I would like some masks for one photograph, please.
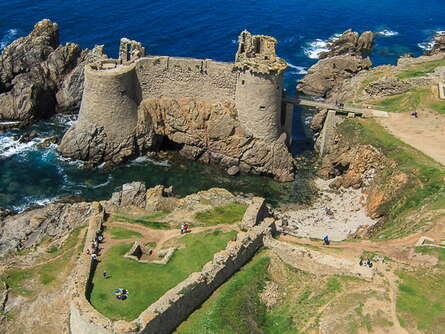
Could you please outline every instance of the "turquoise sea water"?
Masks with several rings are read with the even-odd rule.
[[[59,1],[53,0],[34,1],[28,0],[0,1],[0,50],[16,38],[27,34],[38,20],[48,18],[60,23],[61,43],[72,41],[89,48],[97,44],[106,44],[108,55],[116,57],[119,38],[126,37],[143,42],[150,54],[208,58],[223,61],[232,61],[235,53],[237,36],[245,28],[254,33],[273,35],[279,40],[278,53],[290,63],[285,76],[285,85],[289,93],[293,92],[295,83],[316,60],[317,54],[325,47],[326,40],[349,28],[359,31],[370,30],[378,32],[375,49],[372,55],[373,64],[394,63],[399,55],[408,52],[420,55],[427,42],[436,31],[445,30],[445,3],[441,0],[390,0],[380,1],[362,0],[358,1],[346,0],[274,0],[200,1],[192,0],[148,1],[136,0],[128,1],[106,0],[89,1],[83,0]],[[110,171],[98,169],[88,170],[79,167],[79,163],[65,161],[57,155],[54,148],[37,149],[35,145],[41,138],[27,145],[18,144],[14,139],[19,133],[10,132],[0,134],[0,207],[20,209],[34,203],[40,203],[71,194],[80,194],[89,199],[107,198],[112,190],[128,181],[143,180],[150,185],[161,183],[167,185],[173,184],[179,193],[184,194],[215,186],[223,186],[234,190],[251,192],[279,199],[292,199],[296,201],[307,199],[307,188],[304,184],[310,172],[303,168],[296,183],[281,186],[264,177],[230,178],[217,168],[191,163],[137,161]],[[61,135],[66,129],[68,119],[51,120],[37,125],[42,138],[55,133]],[[295,137],[301,137],[307,113],[297,113]],[[296,146],[293,151],[301,152],[304,148]]]

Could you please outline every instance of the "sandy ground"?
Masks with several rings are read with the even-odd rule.
[[[418,111],[418,118],[414,118],[408,113],[389,113],[389,118],[381,118],[377,120],[391,133],[406,143],[421,151],[443,165],[445,165],[445,116],[432,111]]]
[[[300,237],[322,238],[327,235],[331,240],[338,241],[347,239],[352,234],[356,232],[359,227],[372,225],[377,222],[368,217],[362,204],[365,197],[360,190],[348,189],[341,189],[338,191],[334,191],[328,187],[332,180],[326,181],[319,179],[315,183],[322,193],[320,197],[311,207],[297,210],[288,210],[284,212],[284,217],[288,223],[287,232]]]

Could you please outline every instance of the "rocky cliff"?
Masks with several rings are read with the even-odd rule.
[[[94,163],[109,162],[119,162],[130,156],[134,156],[149,151],[157,151],[165,142],[174,143],[185,158],[213,164],[217,164],[225,168],[234,168],[247,173],[271,175],[281,182],[289,181],[293,179],[294,164],[293,159],[284,142],[286,136],[274,142],[268,142],[253,137],[247,134],[240,125],[234,105],[230,103],[225,104],[219,103],[213,104],[189,98],[176,99],[168,98],[152,98],[142,102],[138,110],[137,124],[135,128],[134,136],[114,147],[108,147],[100,129],[92,128],[88,133],[83,126],[82,132],[74,126],[65,135],[58,149],[66,156],[75,159],[88,160]]]
[[[374,34],[368,31],[361,34],[348,30],[343,33],[338,39],[332,41],[328,46],[329,51],[321,53],[319,61],[308,70],[308,74],[298,83],[297,90],[305,94],[309,95],[327,97],[331,95],[332,90],[342,84],[344,80],[350,78],[359,72],[370,68],[372,64],[368,56],[373,46]]]
[[[85,64],[103,57],[103,47],[98,47],[92,50],[82,50],[79,45],[70,42],[65,45],[59,45],[59,28],[57,24],[46,19],[37,23],[30,35],[18,39],[5,48],[0,56],[0,120],[15,120],[27,123],[50,116],[56,112],[70,112],[79,109],[83,87],[83,69]]]

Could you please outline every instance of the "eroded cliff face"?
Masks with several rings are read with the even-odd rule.
[[[352,77],[361,71],[371,68],[372,64],[368,56],[372,49],[374,36],[372,32],[365,32],[360,35],[356,32],[349,30],[343,33],[339,38],[331,42],[328,46],[329,51],[323,52],[320,56],[320,60],[308,70],[308,74],[298,83],[297,90],[308,95],[326,97],[330,97],[332,91],[347,79]]]
[[[285,135],[272,142],[261,140],[248,135],[240,125],[234,103],[220,103],[214,104],[189,98],[151,98],[143,101],[138,108],[137,125],[134,132],[134,136],[125,141],[115,144],[107,139],[105,133],[92,123],[89,128],[73,126],[65,135],[59,148],[63,155],[76,159],[87,160],[94,163],[109,162],[117,163],[129,157],[157,150],[167,141],[175,143],[179,149],[179,153],[187,159],[196,160],[201,162],[220,165],[224,168],[237,168],[241,171],[247,173],[270,175],[282,182],[291,181],[294,176],[294,164],[293,159],[285,144]],[[120,128],[118,123],[115,128]]]
[[[59,45],[59,28],[57,24],[46,19],[37,23],[30,35],[18,39],[5,48],[0,56],[0,120],[15,120],[30,123],[34,120],[45,118],[56,112],[65,112],[77,110],[80,104],[83,87],[83,69],[85,64],[103,57],[103,48],[99,47],[93,50],[82,50],[79,45],[70,42],[65,45]]]

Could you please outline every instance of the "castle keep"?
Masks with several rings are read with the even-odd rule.
[[[270,36],[253,35],[244,30],[239,37],[239,44],[234,63],[219,62],[207,59],[198,59],[161,56],[147,56],[145,49],[140,43],[125,38],[121,40],[118,59],[107,59],[88,65],[85,69],[85,85],[78,122],[67,132],[60,146],[61,153],[69,157],[100,163],[106,161],[117,163],[128,157],[156,149],[164,136],[182,146],[181,153],[187,157],[205,162],[219,164],[227,168],[237,166],[241,171],[272,175],[283,182],[293,178],[293,163],[285,145],[286,137],[283,131],[285,121],[282,117],[282,74],[288,64],[276,55],[276,40]]]

